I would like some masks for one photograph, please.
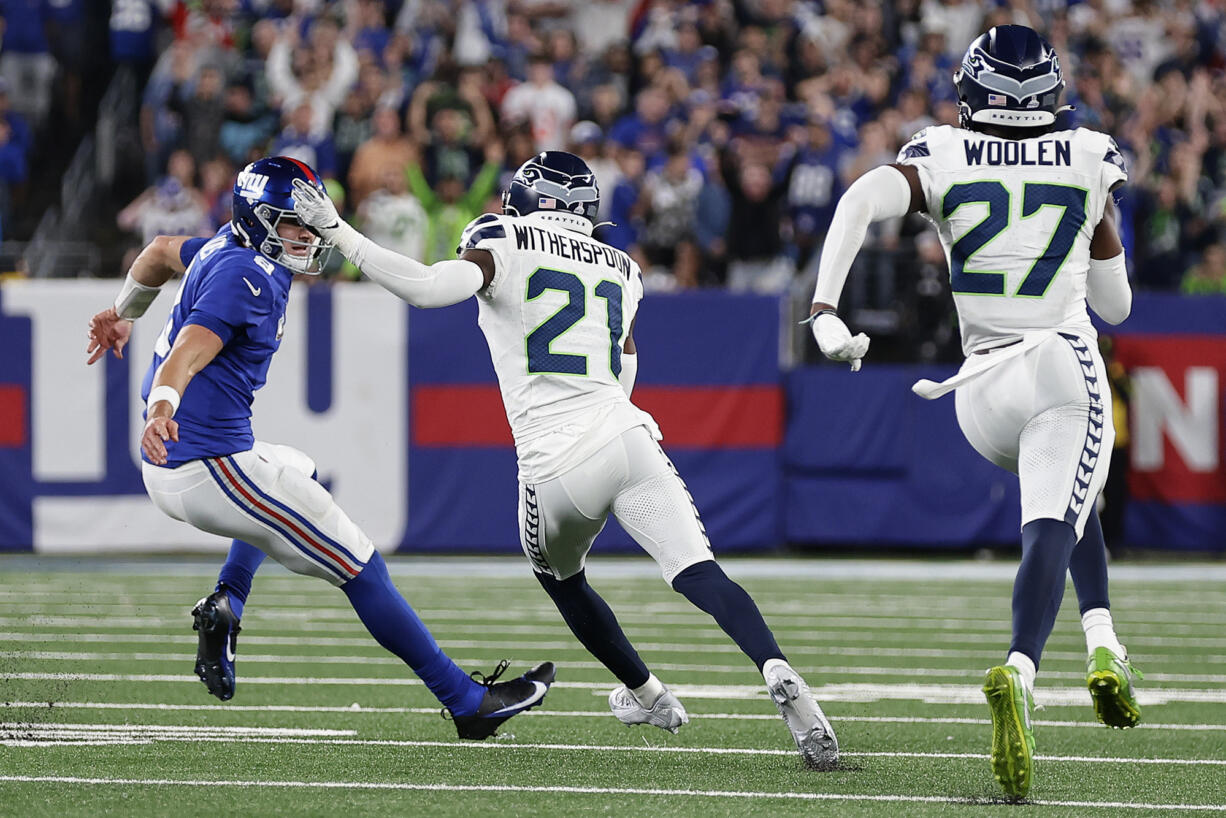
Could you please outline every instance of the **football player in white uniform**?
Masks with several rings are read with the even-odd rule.
[[[537,577],[580,642],[623,683],[610,694],[611,711],[625,724],[650,724],[674,732],[689,719],[680,701],[652,674],[627,639],[608,605],[587,583],[584,567],[586,553],[611,514],[659,564],[670,586],[710,615],[756,664],[808,767],[827,770],[838,763],[835,734],[801,676],[788,664],[754,602],[714,561],[707,536],[686,486],[657,442],[661,437],[652,418],[629,401],[638,363],[632,328],[643,288],[639,266],[624,253],[591,238],[600,199],[595,177],[582,158],[560,151],[545,151],[520,166],[503,197],[503,215],[481,215],[464,230],[457,258],[429,266],[375,245],[339,218],[331,202],[308,185],[297,186],[296,209],[301,220],[329,240],[369,277],[414,306],[440,307],[478,296],[479,323],[487,339],[517,449],[520,483],[521,543]]]
[[[1131,667],[1114,631],[1108,602],[1105,548],[1095,503],[1107,474],[1114,433],[1107,376],[1085,304],[1110,324],[1124,321],[1132,307],[1124,254],[1116,228],[1112,192],[1128,177],[1118,148],[1109,136],[1085,129],[1056,130],[1064,83],[1057,56],[1045,39],[1025,26],[996,26],[971,44],[954,79],[960,95],[960,127],[935,126],[918,133],[901,151],[896,164],[878,167],[857,180],[840,200],[822,254],[811,319],[813,332],[823,353],[858,369],[870,341],[862,334],[853,337],[835,312],[847,273],[871,222],[918,212],[935,224],[947,255],[966,359],[958,374],[941,384],[921,380],[912,389],[928,400],[956,389],[957,417],[966,438],[984,458],[1020,475],[1023,555],[1013,591],[1013,639],[1005,664],[989,669],[984,687],[993,719],[992,769],[1008,795],[1025,796],[1033,780],[1032,686],[1039,659],[1062,600],[1066,571],[1072,572],[1088,647],[1088,684],[1099,720],[1112,727],[1132,727],[1139,719]]]

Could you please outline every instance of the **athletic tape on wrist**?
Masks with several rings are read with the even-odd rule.
[[[158,401],[167,401],[171,406],[170,418],[174,416],[180,404],[181,396],[177,390],[170,386],[163,384],[154,387],[150,392],[147,403],[147,409],[151,409]]]
[[[125,278],[122,288],[114,303],[114,307],[119,317],[128,320],[134,320],[144,314],[160,292],[160,287],[152,287],[138,283],[129,272]]]

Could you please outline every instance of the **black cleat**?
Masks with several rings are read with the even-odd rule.
[[[484,697],[477,711],[468,716],[457,716],[444,709],[444,717],[450,716],[454,722],[460,739],[481,740],[495,734],[497,727],[510,718],[541,703],[549,687],[555,679],[556,671],[553,662],[543,662],[520,677],[506,682],[494,683],[509,666],[509,660],[502,660],[491,675],[485,677],[474,671],[472,678],[487,687]]]
[[[224,701],[232,699],[235,689],[235,658],[237,636],[240,631],[239,618],[234,615],[227,592],[222,590],[213,593],[198,602],[192,611],[193,627],[199,634],[195,672],[205,684],[209,693]]]

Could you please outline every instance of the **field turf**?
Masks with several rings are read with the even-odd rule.
[[[987,709],[979,689],[984,669],[1001,661],[1008,642],[1012,563],[809,560],[726,560],[725,569],[754,595],[794,666],[806,675],[838,731],[845,768],[825,773],[806,771],[754,668],[707,618],[666,587],[648,559],[596,558],[589,572],[649,664],[686,704],[692,720],[676,737],[654,728],[625,728],[609,714],[605,697],[616,682],[572,638],[521,559],[390,560],[394,579],[450,654],[466,669],[488,672],[504,656],[521,672],[544,658],[557,662],[560,676],[542,708],[508,722],[499,738],[463,743],[415,676],[368,637],[338,590],[268,564],[257,577],[239,638],[237,696],[226,704],[211,698],[191,672],[195,647],[188,610],[212,585],[220,559],[78,560],[0,557],[0,814],[27,816],[110,815],[613,815],[690,816],[1165,815],[1226,813],[1226,564],[1141,564],[1113,567],[1113,601],[1119,633],[1142,671],[1143,726],[1114,732],[1095,723],[1084,681],[1084,647],[1071,586],[1039,675],[1036,780],[1028,802],[1005,804],[989,771]]]

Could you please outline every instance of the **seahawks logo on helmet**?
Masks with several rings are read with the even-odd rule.
[[[1060,104],[1065,84],[1058,57],[1051,45],[1034,30],[1021,25],[1001,25],[989,30],[970,45],[954,78],[959,94],[960,126],[973,129],[978,125],[993,125],[1016,128],[1040,128],[1054,125],[1057,114],[1064,110]]]
[[[532,212],[549,211],[575,214],[594,224],[599,210],[599,191],[594,172],[582,158],[564,151],[544,151],[525,162],[517,171],[503,194],[503,212],[512,216],[524,216]]]

